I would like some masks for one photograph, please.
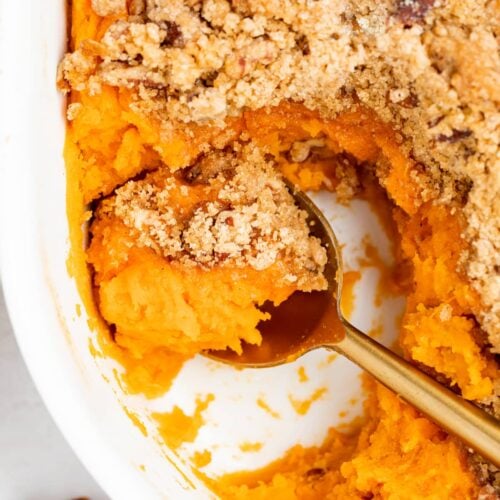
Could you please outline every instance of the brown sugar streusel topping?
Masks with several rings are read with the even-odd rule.
[[[205,268],[229,266],[243,268],[249,266],[257,270],[263,270],[278,264],[283,283],[305,291],[327,288],[323,272],[327,257],[319,239],[310,236],[305,212],[298,208],[275,167],[266,161],[260,150],[252,145],[236,146],[239,151],[209,153],[176,177],[162,170],[149,174],[142,180],[133,180],[116,190],[115,195],[103,202],[96,215],[113,214],[127,226],[138,245],[151,248],[161,255],[184,265],[197,265]],[[204,201],[191,206],[175,201],[179,196],[189,198],[196,189],[204,190]]]
[[[127,12],[127,0],[91,0],[91,4],[92,8],[98,15],[103,16],[113,15],[118,14],[122,14]]]
[[[61,88],[99,92],[103,84],[137,89],[137,99],[132,105],[136,112],[151,113],[165,122],[211,121],[221,125],[226,117],[239,114],[245,108],[256,109],[288,99],[299,101],[329,117],[358,103],[366,105],[401,131],[407,152],[419,163],[414,178],[422,185],[422,199],[445,203],[455,198],[466,200],[464,211],[468,224],[463,236],[471,243],[471,251],[463,258],[463,266],[486,306],[479,320],[488,333],[493,352],[500,352],[500,120],[500,66],[497,41],[500,9],[495,1],[477,0],[351,0],[133,0],[91,0],[97,14],[121,14],[128,7],[128,18],[112,23],[101,40],[86,40],[61,63],[59,79]],[[69,119],[73,118],[79,109],[69,108]]]

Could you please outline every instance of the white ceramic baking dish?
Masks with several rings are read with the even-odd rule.
[[[65,130],[64,103],[55,86],[56,67],[66,45],[66,2],[62,0],[27,0],[16,2],[5,0],[0,3],[0,31],[1,271],[8,308],[21,350],[38,389],[59,427],[84,464],[111,497],[116,499],[205,498],[211,495],[192,472],[189,459],[196,450],[211,449],[212,461],[203,471],[209,475],[259,467],[280,456],[291,446],[298,443],[309,445],[321,443],[330,425],[347,422],[360,411],[360,402],[348,403],[353,398],[359,398],[359,371],[345,359],[329,360],[327,352],[314,352],[294,364],[272,369],[238,371],[201,358],[189,361],[166,396],[153,401],[124,395],[112,374],[117,364],[109,360],[96,359],[89,353],[89,339],[93,338],[84,314],[78,318],[75,306],[80,303],[74,282],[67,274],[68,234],[65,206],[65,172],[62,153]],[[336,204],[333,196],[323,192],[317,199],[331,219],[340,240],[346,245],[344,255],[347,267],[355,268],[363,236],[369,233],[384,255],[389,256],[389,246],[375,217],[364,202],[355,202],[348,208]],[[193,411],[196,398],[211,393],[216,397],[204,414],[206,422],[194,443],[186,443],[176,453],[159,444],[154,424],[148,417],[149,411],[168,411],[175,403],[188,414]],[[364,271],[352,320],[357,326],[368,329],[383,317],[386,340],[390,340],[401,304],[397,299],[385,301],[381,308],[375,308],[371,299],[377,279],[377,270],[368,268]],[[288,396],[305,399],[322,386],[327,390],[306,415],[297,415]],[[124,407],[140,416],[149,430],[145,437],[126,415]],[[255,404],[258,397],[266,400],[280,415],[279,420],[264,412]],[[259,442],[264,445],[259,453],[243,453],[238,445],[244,442]],[[300,383],[297,372],[299,366],[305,366],[310,380]]]

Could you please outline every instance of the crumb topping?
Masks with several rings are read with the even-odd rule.
[[[381,1],[327,0],[135,0],[128,4],[128,16],[112,23],[100,40],[86,40],[72,53],[66,55],[60,67],[59,80],[61,88],[99,92],[103,84],[137,89],[133,111],[153,114],[167,125],[172,122],[213,122],[221,125],[226,117],[240,114],[246,108],[256,109],[288,99],[299,101],[327,116],[360,103],[376,111],[382,119],[392,123],[406,139],[405,148],[425,174],[414,173],[428,199],[446,203],[455,198],[466,199],[465,212],[468,223],[464,236],[471,242],[471,254],[464,256],[464,265],[472,283],[480,293],[486,308],[480,319],[496,352],[500,352],[500,172],[499,164],[500,122],[500,62],[497,43],[498,9],[496,2],[489,0],[385,0]],[[106,15],[123,11],[125,0],[91,0],[97,14]],[[74,118],[77,108],[69,108],[69,118]],[[306,153],[303,148],[292,153],[299,156]]]
[[[284,283],[297,285],[300,290],[325,289],[327,285],[323,272],[327,259],[325,250],[318,239],[309,235],[309,227],[306,220],[307,214],[297,207],[285,184],[274,168],[264,157],[261,151],[252,145],[245,145],[237,152],[217,152],[211,153],[176,177],[163,171],[149,174],[142,180],[128,182],[116,191],[114,196],[104,201],[96,216],[111,214],[119,218],[131,231],[139,246],[149,247],[169,259],[174,259],[184,265],[196,265],[208,268],[216,266],[250,267],[262,271],[273,265],[279,265]],[[203,201],[191,205],[178,197],[190,197],[192,191],[204,192]]]
[[[101,16],[105,16],[117,14],[124,14],[127,10],[127,4],[126,0],[91,0],[91,4],[92,8],[97,14]]]

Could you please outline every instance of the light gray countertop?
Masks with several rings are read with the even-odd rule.
[[[0,500],[68,500],[80,497],[86,497],[92,500],[104,500],[108,498],[81,464],[54,423],[38,394],[18,349],[6,311],[2,291],[0,287]]]

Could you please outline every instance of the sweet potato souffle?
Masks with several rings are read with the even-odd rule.
[[[395,279],[407,298],[398,341],[404,356],[467,399],[499,416],[500,288],[500,213],[499,134],[500,66],[497,40],[499,3],[485,0],[72,0],[70,46],[59,67],[58,85],[68,95],[66,156],[71,244],[70,268],[76,278],[92,324],[108,354],[124,365],[123,382],[129,392],[154,397],[165,392],[185,361],[206,349],[231,349],[240,353],[242,343],[259,344],[262,338],[257,325],[270,317],[261,307],[265,302],[280,304],[296,291],[309,292],[325,289],[326,251],[310,233],[304,212],[296,206],[284,180],[304,190],[329,190],[344,204],[374,188],[382,192],[395,231],[398,271]],[[222,498],[392,498],[495,498],[500,489],[499,472],[382,386],[366,378],[365,415],[355,431],[347,434],[332,429],[323,445],[312,449],[296,447],[269,469],[248,476],[220,478],[211,485]],[[81,234],[86,221],[89,234]]]

